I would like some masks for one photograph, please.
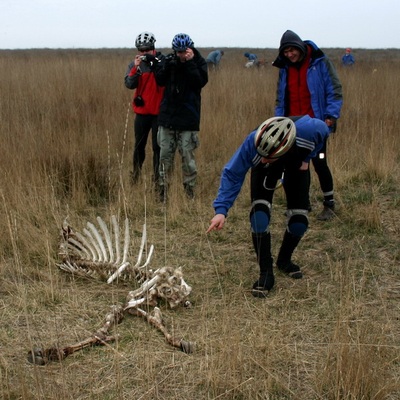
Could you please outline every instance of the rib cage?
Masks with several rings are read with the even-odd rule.
[[[97,220],[99,228],[89,221],[81,232],[75,231],[68,225],[67,220],[64,220],[61,232],[62,242],[61,240],[59,254],[61,258],[61,262],[57,264],[59,268],[67,272],[82,276],[98,279],[105,280],[109,283],[113,282],[117,279],[128,280],[133,279],[140,282],[146,279],[152,271],[146,271],[146,267],[150,264],[154,249],[153,245],[150,246],[146,260],[141,264],[147,239],[146,224],[143,225],[141,243],[136,262],[133,266],[129,257],[130,235],[129,220],[125,218],[123,233],[123,237],[120,236],[120,228],[115,216],[111,216],[111,233],[105,222],[98,216]]]

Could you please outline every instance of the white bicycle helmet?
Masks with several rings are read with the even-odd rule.
[[[257,130],[255,137],[255,144],[258,154],[266,158],[275,159],[280,157],[286,153],[291,148],[295,141],[296,135],[296,128],[294,123],[291,119],[283,117],[272,117],[262,123]]]
[[[154,34],[150,32],[141,32],[137,37],[135,42],[135,46],[139,49],[143,49],[150,50],[154,49],[155,44],[156,40]]]

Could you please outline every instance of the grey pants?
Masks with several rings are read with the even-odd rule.
[[[183,131],[173,130],[160,126],[158,130],[157,140],[160,147],[160,166],[159,173],[160,179],[159,184],[163,186],[168,184],[168,177],[173,165],[176,150],[177,148],[182,159],[182,165],[183,185],[194,187],[196,182],[197,173],[197,169],[194,154],[194,150],[199,146],[198,131]]]

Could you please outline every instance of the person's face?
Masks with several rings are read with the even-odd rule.
[[[287,48],[283,50],[283,54],[290,62],[295,63],[301,61],[302,54],[300,50],[298,48],[294,47],[287,47]]]
[[[177,56],[180,60],[183,63],[192,59],[193,59],[194,55],[193,50],[190,48],[186,48],[186,50],[176,52]]]
[[[177,51],[176,53],[178,57],[179,57],[181,61],[185,61],[186,50],[182,51]]]
[[[148,54],[153,52],[153,50],[152,49],[144,48],[139,48],[138,51],[140,55],[143,55]]]

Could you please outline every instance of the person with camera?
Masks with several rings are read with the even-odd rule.
[[[155,77],[155,69],[157,64],[162,62],[164,56],[155,50],[155,44],[156,40],[154,34],[150,32],[142,32],[137,37],[135,43],[138,53],[128,67],[125,77],[125,86],[129,89],[136,89],[132,103],[135,116],[134,126],[135,140],[133,155],[133,165],[132,182],[136,184],[140,177],[143,164],[145,160],[145,151],[149,132],[152,131],[153,169],[153,180],[158,190],[160,149],[157,140],[158,125],[157,120],[164,89],[157,84]]]
[[[292,262],[292,255],[308,229],[308,212],[310,183],[309,162],[318,154],[330,132],[324,121],[306,115],[289,117],[271,117],[262,123],[247,136],[223,169],[220,185],[217,196],[213,203],[215,213],[206,232],[219,231],[224,227],[229,212],[242,188],[247,172],[251,171],[250,184],[251,206],[249,216],[253,245],[259,266],[259,277],[252,286],[252,295],[261,298],[266,297],[275,284],[271,246],[270,222],[272,215],[274,191],[284,171],[283,187],[286,196],[287,214],[286,227],[276,261],[277,270],[294,279],[301,279],[303,275],[299,265]]]
[[[194,189],[196,184],[197,170],[194,152],[199,144],[198,136],[200,125],[201,99],[201,91],[208,81],[208,70],[206,61],[195,47],[191,37],[184,33],[178,33],[172,40],[173,53],[166,56],[162,63],[156,65],[156,80],[159,85],[165,88],[158,119],[159,128],[158,133],[158,141],[160,148],[160,168],[159,172],[160,178],[160,201],[166,202],[167,188],[170,173],[172,169],[176,148],[179,152],[182,160],[182,170],[184,190],[189,199],[194,197]]]

